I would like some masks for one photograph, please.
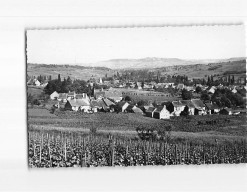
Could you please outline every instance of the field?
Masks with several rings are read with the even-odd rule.
[[[27,93],[30,94],[36,98],[40,95],[41,95],[41,94],[43,91],[44,87],[30,86],[31,85],[27,86]]]
[[[52,79],[56,79],[58,76],[58,74],[60,74],[63,81],[63,78],[67,78],[69,76],[72,80],[77,79],[82,79],[86,81],[90,79],[91,78],[98,78],[96,79],[103,78],[106,74],[109,76],[113,76],[114,72],[114,71],[106,69],[95,68],[95,69],[89,67],[67,66],[60,65],[60,66],[39,65],[35,64],[28,64],[27,67],[27,74],[30,75],[37,76],[41,75],[46,76],[52,76]]]
[[[246,144],[247,140],[246,133],[246,115],[236,116],[195,116],[187,118],[177,117],[170,120],[160,120],[134,114],[130,113],[96,113],[92,114],[78,113],[67,111],[56,111],[53,113],[48,109],[40,107],[28,108],[29,152],[29,167],[54,167],[109,166],[153,165],[190,164],[238,163],[246,163]],[[151,129],[164,129],[171,124],[172,129],[169,135],[169,141],[149,140],[141,140],[138,135],[136,129],[140,124]],[[95,127],[95,132],[91,131]]]
[[[134,166],[157,165],[198,164],[216,164],[227,163],[231,164],[236,163],[246,163],[247,160],[246,156],[247,152],[246,141],[226,144],[228,145],[216,144],[212,145],[208,144],[199,145],[191,143],[182,144],[182,143],[177,144],[162,142],[143,141],[127,139],[116,138],[110,135],[107,137],[91,135],[84,135],[80,133],[44,132],[46,131],[37,132],[31,130],[29,133],[29,167],[80,167],[103,166]]]

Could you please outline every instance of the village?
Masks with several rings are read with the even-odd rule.
[[[55,109],[66,110],[77,112],[82,112],[90,114],[97,112],[117,112],[132,113],[158,119],[169,119],[173,117],[192,115],[209,115],[213,114],[236,115],[242,113],[246,113],[246,85],[244,85],[245,80],[241,79],[227,86],[220,83],[217,87],[213,85],[209,86],[205,84],[196,84],[188,86],[182,83],[159,83],[154,81],[148,82],[140,82],[114,79],[110,81],[100,79],[89,80],[87,83],[87,87],[91,89],[89,93],[77,93],[74,91],[70,91],[67,93],[59,93],[56,91],[52,91],[48,98],[54,103],[53,106]],[[49,84],[45,79],[41,79],[41,75],[38,79],[32,78],[28,80],[28,86],[45,87]],[[231,103],[230,97],[225,100],[225,96],[223,97],[217,96],[220,90],[228,90],[228,93],[232,93],[233,99]],[[44,100],[37,100],[41,102]]]

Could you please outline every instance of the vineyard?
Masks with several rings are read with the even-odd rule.
[[[29,167],[72,167],[125,166],[165,165],[192,164],[200,165],[201,164],[218,164],[225,163],[229,164],[242,163],[247,163],[247,147],[245,139],[237,142],[227,143],[220,143],[210,144],[206,143],[201,145],[190,143],[183,144],[181,143],[173,143],[161,141],[149,141],[145,140],[114,137],[112,135],[100,136],[96,134],[85,134],[78,132],[41,131],[40,131],[28,131],[28,153]]]

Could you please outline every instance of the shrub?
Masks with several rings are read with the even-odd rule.
[[[162,128],[155,127],[149,126],[151,127],[147,126],[139,125],[136,129],[137,132],[139,137],[143,140],[148,140],[157,141],[157,140],[169,142],[171,139],[171,131],[172,127],[170,126],[166,126]]]

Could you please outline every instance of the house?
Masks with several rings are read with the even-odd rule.
[[[209,103],[205,103],[206,109],[208,114],[210,114],[219,113],[220,109],[217,104],[211,102]]]
[[[67,102],[67,93],[59,93],[59,97],[57,99],[58,101]]]
[[[65,109],[68,110],[77,111],[81,111],[88,112],[91,108],[90,103],[87,101],[83,99],[71,99],[73,100],[68,100],[65,105]]]
[[[48,82],[46,82],[40,85],[43,87],[46,87],[48,84]]]
[[[146,116],[149,117],[153,118],[154,112],[156,108],[154,107],[149,107],[146,111]]]
[[[96,91],[98,92],[94,92],[94,98],[97,99],[101,99],[105,97],[105,91]]]
[[[139,108],[135,106],[135,107],[132,108],[133,112],[137,114],[143,115],[143,111]]]
[[[114,102],[113,102],[106,98],[103,99],[103,100],[106,106],[110,108],[112,105],[115,105]]]
[[[120,102],[117,104],[117,106],[120,110],[121,112],[125,112],[126,109],[129,105],[129,103],[124,101]]]
[[[75,95],[75,99],[89,99],[86,93],[81,93],[83,94],[77,94]]]
[[[59,97],[59,94],[55,91],[50,95],[50,99],[55,100]]]
[[[167,110],[165,105],[163,106],[159,106],[155,109],[153,114],[153,118],[162,119],[170,119],[170,112]]]
[[[93,112],[97,112],[100,107],[98,104],[99,103],[95,100],[92,100],[90,103],[91,108]]]
[[[99,110],[102,111],[106,111],[108,108],[104,101],[102,99],[98,99],[96,100],[91,100],[90,104],[93,111],[96,112]]]
[[[125,112],[133,113],[133,111],[134,113],[133,108],[137,108],[136,107],[135,105],[128,105],[126,109],[125,108]]]
[[[171,113],[176,116],[180,116],[181,113],[184,109],[186,105],[182,103],[179,101],[172,101],[172,104],[174,108],[174,111]]]
[[[235,87],[234,87],[232,91],[233,93],[237,93],[237,91]]]
[[[195,108],[195,110],[194,114],[197,115],[203,115],[207,114],[206,111],[206,107],[204,103],[199,99],[192,99],[191,101]]]
[[[67,99],[70,100],[75,99],[76,94],[74,90],[73,92],[69,92],[67,95]]]
[[[189,115],[194,115],[195,111],[195,107],[191,101],[192,100],[180,100],[180,104],[181,102],[182,104],[187,106],[188,107]]]
[[[120,102],[122,99],[122,92],[117,90],[107,90],[109,91],[104,91],[105,93],[104,92],[104,97],[110,99],[114,100],[116,102]]]
[[[224,109],[220,110],[219,114],[226,115],[232,115],[232,109],[226,108],[222,108]]]
[[[27,83],[27,85],[33,85],[34,81],[33,80],[35,79],[30,78]]]
[[[40,86],[42,84],[36,79],[34,82],[35,86]]]
[[[180,90],[184,89],[185,85],[184,87],[184,84],[178,84],[177,87],[177,89],[181,89]]]
[[[123,98],[121,97],[111,97],[107,98],[114,102],[116,102],[116,103],[121,101]]]
[[[97,99],[97,102],[99,106],[98,110],[103,111],[108,111],[109,110],[109,106],[108,108],[107,106],[103,100],[104,99]]]
[[[212,86],[208,91],[208,93],[214,94],[216,89],[216,87]]]

